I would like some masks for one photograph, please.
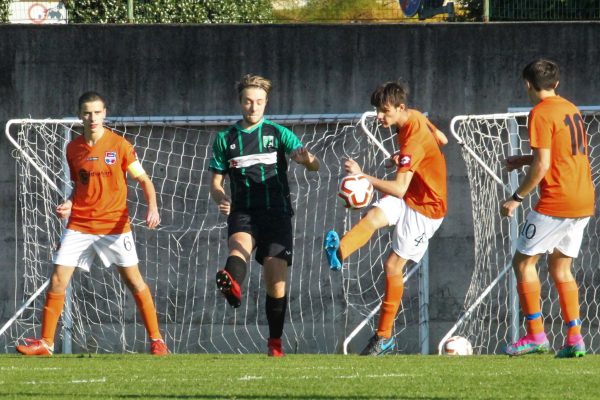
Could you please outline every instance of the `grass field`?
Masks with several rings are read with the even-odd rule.
[[[330,355],[290,355],[281,359],[268,358],[264,355],[175,355],[161,358],[144,355],[86,355],[79,356],[56,356],[49,358],[28,358],[16,355],[0,355],[0,398],[39,399],[89,398],[100,399],[453,399],[600,399],[600,356],[589,356],[579,359],[558,360],[549,355],[537,355],[515,358],[500,356],[445,357],[431,356],[401,356],[369,357]]]

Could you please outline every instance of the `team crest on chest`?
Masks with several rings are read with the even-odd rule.
[[[264,136],[262,137],[263,147],[266,148],[270,148],[274,147],[274,136]]]
[[[117,153],[112,151],[106,151],[105,154],[104,159],[106,164],[109,165],[113,165],[116,163],[117,159]]]

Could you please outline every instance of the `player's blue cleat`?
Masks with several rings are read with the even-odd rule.
[[[395,338],[387,338],[381,337],[376,334],[369,340],[369,342],[365,348],[360,354],[368,356],[370,355],[375,356],[384,355],[392,351],[395,347]]]
[[[530,335],[526,335],[515,342],[506,347],[505,353],[510,356],[519,356],[527,354],[538,353],[545,353],[549,352],[550,348],[549,342],[545,336],[545,334],[541,340],[536,340]]]
[[[585,345],[583,339],[572,345],[565,344],[555,355],[556,358],[571,358],[582,357],[586,354],[586,350]]]
[[[337,254],[337,250],[339,249],[340,241],[338,234],[332,230],[326,234],[324,241],[324,248],[331,271],[332,270],[337,271],[341,270],[342,266]]]

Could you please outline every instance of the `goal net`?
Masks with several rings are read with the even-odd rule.
[[[215,272],[224,265],[227,255],[227,235],[226,220],[209,197],[210,172],[208,168],[215,133],[235,122],[235,117],[140,117],[107,119],[107,126],[121,134],[135,146],[139,159],[156,187],[162,222],[158,230],[147,230],[145,226],[146,204],[142,189],[130,180],[128,203],[142,273],[155,299],[161,330],[171,352],[249,353],[265,351],[268,328],[264,311],[265,293],[259,265],[252,259],[246,280],[242,287],[244,296],[241,308],[231,309],[215,287]],[[357,127],[360,114],[304,115],[267,117],[292,129],[307,148],[321,160],[321,170],[314,174],[291,162],[288,174],[294,208],[294,260],[289,272],[289,304],[283,340],[287,352],[333,353],[341,351],[341,344],[348,332],[358,325],[380,301],[383,291],[383,256],[388,253],[389,231],[383,230],[364,248],[354,255],[341,273],[330,272],[322,250],[323,234],[332,228],[345,233],[359,218],[361,213],[348,211],[339,204],[336,195],[339,181],[343,174],[343,158],[354,157],[371,175],[386,176],[382,154]],[[64,156],[66,143],[81,132],[80,122],[70,119],[58,120],[13,120],[7,125],[6,134],[16,147],[12,152],[16,160],[16,244],[14,309],[19,311],[0,331],[0,345],[12,352],[16,342],[26,337],[39,337],[41,312],[45,297],[45,286],[52,271],[52,253],[59,242],[63,226],[53,210],[71,191]],[[57,331],[57,348],[67,352],[146,352],[149,341],[131,295],[113,268],[105,269],[97,262],[89,273],[75,272],[66,306]],[[404,307],[396,322],[396,334],[414,333],[418,327],[418,286],[414,277],[407,284]],[[396,150],[389,131],[381,131],[371,117],[367,125],[392,153]]]
[[[504,160],[511,155],[530,154],[527,126],[528,112],[464,116],[455,117],[451,124],[451,131],[462,147],[462,155],[466,165],[470,188],[474,235],[474,269],[464,303],[463,314],[457,323],[439,344],[455,333],[471,340],[476,353],[490,354],[502,352],[504,346],[524,334],[524,320],[521,316],[511,260],[520,224],[539,198],[535,193],[527,197],[512,218],[501,217],[499,211],[501,201],[509,197],[523,180],[526,168],[508,173],[504,167]],[[600,227],[593,217],[586,229],[580,253],[573,263],[574,276],[580,287],[581,316],[586,343],[592,353],[600,351],[600,316],[598,292],[600,284]],[[542,310],[546,331],[553,347],[557,350],[564,342],[566,330],[563,324],[557,292],[549,277],[546,257],[542,256],[537,266],[542,284]],[[600,111],[581,109],[586,128],[594,186],[598,187],[600,176]],[[600,202],[596,201],[596,212],[597,216]]]

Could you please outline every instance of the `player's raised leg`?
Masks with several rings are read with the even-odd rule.
[[[24,355],[52,355],[54,351],[54,341],[57,324],[64,306],[65,293],[74,271],[75,267],[68,267],[59,265],[55,265],[51,280],[50,286],[47,293],[45,305],[42,314],[42,331],[40,339],[25,339],[27,344],[23,345],[17,345],[15,350]]]
[[[527,256],[517,251],[513,259],[513,266],[517,279],[517,289],[520,301],[521,308],[526,318],[526,324],[527,334],[515,342],[507,346],[505,353],[511,356],[517,356],[534,353],[544,353],[549,351],[549,342],[545,334],[541,310],[541,301],[540,296],[541,290],[541,286],[535,265],[539,259],[539,255],[533,256]]]
[[[341,240],[335,231],[330,231],[326,234],[324,242],[324,248],[329,265],[332,270],[340,270],[342,267],[342,262],[368,242],[377,229],[387,226],[389,225],[386,215],[381,211],[379,207],[373,207],[367,213]]]
[[[249,232],[241,231],[231,234],[228,241],[229,255],[224,268],[217,271],[216,276],[216,283],[217,287],[226,299],[230,306],[236,308],[241,305],[242,297],[241,285],[244,282],[247,271],[247,262],[255,245],[255,241]],[[234,213],[228,221],[231,226],[230,230],[237,229],[242,229],[251,230],[244,221],[248,217],[242,213]]]

